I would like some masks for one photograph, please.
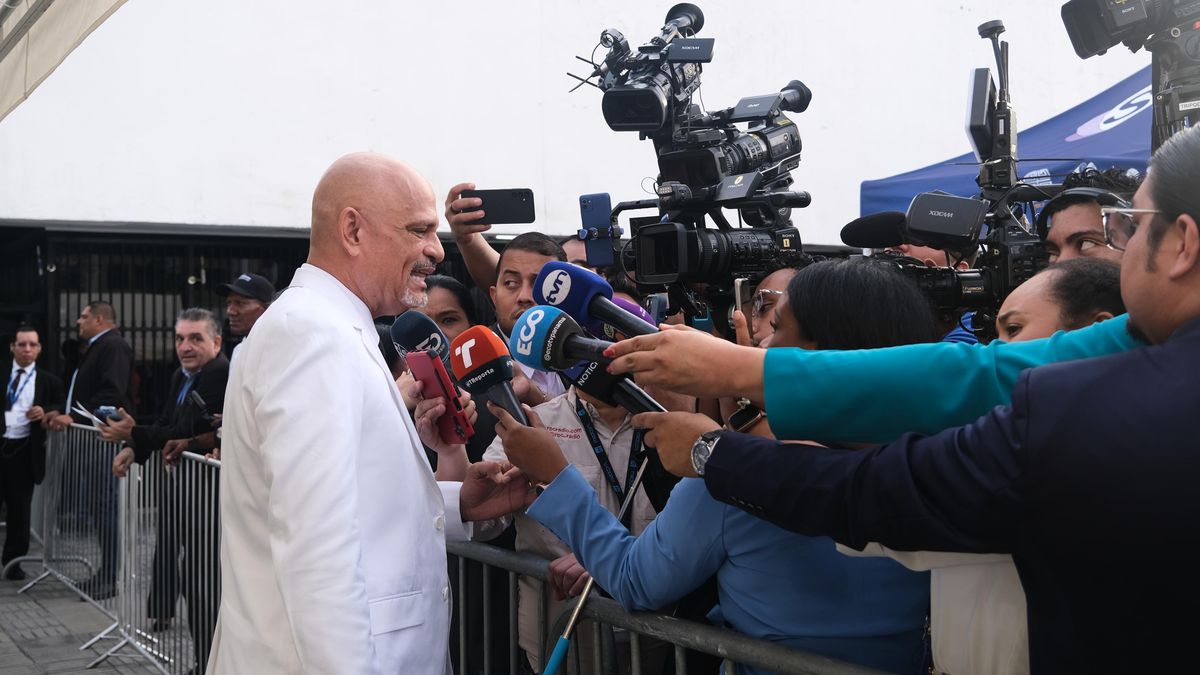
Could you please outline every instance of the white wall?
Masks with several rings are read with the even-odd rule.
[[[329,161],[350,150],[371,149],[406,158],[424,171],[440,193],[459,180],[473,180],[482,187],[532,186],[538,198],[538,229],[565,233],[578,227],[578,194],[607,191],[617,200],[644,198],[643,178],[657,173],[651,146],[631,133],[611,132],[602,120],[599,91],[589,88],[568,95],[567,71],[587,71],[573,56],[589,54],[603,28],[616,27],[636,46],[657,32],[670,2],[488,2],[476,0],[453,2],[237,0],[131,0],[91,36],[27,101],[0,124],[0,218],[304,226],[313,184]],[[815,94],[809,111],[795,117],[805,145],[795,187],[812,192],[814,204],[795,218],[806,242],[835,244],[840,226],[857,215],[859,182],[915,168],[968,150],[963,130],[969,70],[993,64],[990,46],[975,34],[978,23],[1003,18],[1011,45],[1013,97],[1020,124],[1027,127],[1071,106],[1149,63],[1149,55],[1118,48],[1083,62],[1074,55],[1059,18],[1059,4],[1042,0],[897,2],[893,0],[740,2],[701,0],[707,21],[701,35],[716,38],[715,60],[704,71],[703,101],[714,108],[732,105],[741,96],[771,92],[795,77],[807,83]]]

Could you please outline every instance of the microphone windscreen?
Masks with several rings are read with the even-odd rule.
[[[897,211],[887,211],[864,216],[853,221],[844,226],[841,231],[841,239],[845,245],[857,248],[884,248],[898,246],[905,243],[904,233],[905,227],[905,214]]]
[[[593,298],[599,295],[611,300],[612,288],[605,279],[587,269],[569,263],[558,261],[550,261],[543,266],[534,284],[533,293],[535,301],[542,305],[554,306],[565,312],[580,322],[587,323],[591,317],[589,306]]]
[[[602,363],[594,361],[581,361],[572,367],[562,371],[563,376],[567,379],[578,389],[611,406],[619,405],[614,397],[617,381],[627,376],[610,374]]]
[[[558,308],[544,305],[539,305],[526,310],[516,322],[509,338],[509,346],[513,357],[521,363],[537,370],[547,370],[553,361],[552,354],[547,353],[547,340],[552,331],[556,332],[563,330],[562,324],[566,322],[575,323],[565,312]]]
[[[390,329],[391,338],[398,352],[402,354],[406,352],[432,350],[444,361],[449,357],[449,344],[444,334],[432,319],[420,312],[413,310],[408,310],[396,318]]]
[[[502,339],[487,327],[478,325],[468,329],[455,338],[450,347],[451,357],[451,367],[455,377],[466,390],[474,395],[486,393],[491,387],[512,379],[512,359]]]

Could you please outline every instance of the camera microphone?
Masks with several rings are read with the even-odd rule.
[[[450,349],[448,340],[432,319],[419,311],[409,310],[397,316],[390,329],[390,337],[397,351],[402,355],[412,351],[434,350],[442,361],[448,372],[453,372],[450,356]]]
[[[557,307],[585,325],[598,321],[611,325],[624,335],[631,336],[652,334],[658,332],[657,327],[627,312],[612,301],[612,287],[603,278],[587,269],[562,261],[551,261],[544,265],[535,281],[533,291],[535,300],[540,304]]]
[[[485,396],[494,403],[502,407],[520,423],[528,427],[528,420],[511,385],[513,373],[512,358],[502,339],[486,327],[476,325],[468,329],[455,338],[450,347],[452,372],[463,388],[476,397]]]
[[[906,214],[896,211],[888,211],[863,216],[845,225],[841,231],[841,239],[845,245],[857,248],[886,248],[900,245],[905,243],[904,233],[906,222]]]
[[[509,342],[513,356],[523,364],[542,371],[560,371],[570,368],[582,360],[610,362],[602,353],[614,343],[587,336],[575,320],[560,309],[551,306],[539,305],[525,311],[519,318],[512,331]]]

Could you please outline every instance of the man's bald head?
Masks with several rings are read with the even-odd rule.
[[[331,273],[363,300],[377,316],[396,313],[424,303],[424,278],[444,255],[436,236],[437,218],[435,195],[427,180],[409,165],[384,155],[362,152],[342,156],[325,171],[313,194],[309,262]]]

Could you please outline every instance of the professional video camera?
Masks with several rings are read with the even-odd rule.
[[[714,39],[694,37],[704,25],[703,13],[695,5],[684,3],[673,6],[660,33],[634,52],[623,35],[613,28],[602,32],[599,45],[609,50],[601,63],[594,63],[591,76],[579,80],[603,90],[602,111],[608,126],[615,131],[638,131],[641,139],[652,140],[658,160],[657,199],[619,203],[612,211],[612,223],[622,211],[658,208],[659,217],[633,219],[632,252],[618,251],[618,268],[635,270],[638,284],[646,290],[668,287],[674,311],[682,308],[689,317],[708,313],[705,304],[728,305],[734,276],[762,273],[778,260],[802,257],[799,231],[790,222],[791,208],[809,205],[808,193],[787,191],[792,182],[790,171],[799,165],[801,137],[785,112],[804,112],[812,96],[806,85],[794,79],[778,93],[741,99],[734,107],[708,113],[690,101],[700,84],[701,64],[711,61]],[[735,209],[748,227],[733,228],[721,209]],[[705,284],[703,301],[688,284]],[[705,228],[706,216],[718,225],[716,230]],[[745,132],[735,125],[747,123]]]
[[[974,331],[986,335],[994,326],[994,314],[1010,291],[1048,265],[1048,256],[1039,237],[1031,231],[1025,213],[1033,213],[1033,202],[1049,199],[1062,190],[1060,186],[1034,186],[1017,182],[1017,134],[1015,116],[1010,104],[1008,81],[1008,44],[998,39],[1005,29],[1001,21],[990,21],[978,27],[980,37],[991,41],[996,58],[1000,85],[998,90],[987,67],[974,70],[967,130],[981,167],[976,181],[982,190],[977,198],[961,197],[938,191],[919,194],[912,201],[906,214],[891,212],[862,217],[842,230],[844,244],[877,249],[907,242],[947,251],[949,267],[927,267],[918,261],[896,258],[898,266],[921,286],[944,314],[975,309]],[[973,269],[955,270],[955,261],[973,262]]]
[[[1196,47],[1200,36],[1200,3],[1195,0],[1071,0],[1062,6],[1061,15],[1069,37],[1078,56],[1083,59],[1106,53],[1107,49],[1123,42],[1133,53],[1145,46],[1152,54],[1152,78],[1154,85],[1154,122],[1152,134],[1152,150],[1156,150],[1171,134],[1192,125],[1194,115],[1200,110],[1200,50]]]

